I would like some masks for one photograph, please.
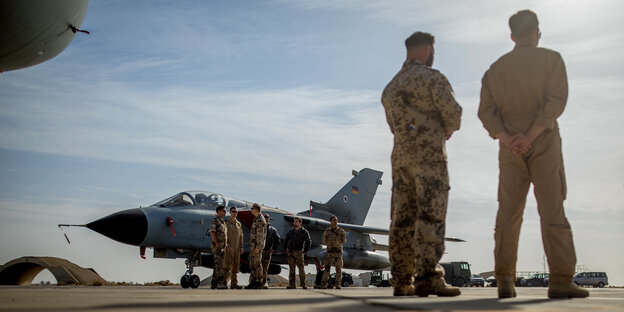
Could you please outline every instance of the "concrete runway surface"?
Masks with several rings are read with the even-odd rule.
[[[334,311],[355,311],[359,312],[378,311],[564,311],[624,311],[624,289],[590,289],[590,297],[586,299],[567,299],[551,300],[546,297],[547,288],[517,288],[518,298],[499,300],[496,296],[496,288],[463,288],[461,296],[453,298],[425,297],[392,297],[392,288],[345,288],[338,290],[295,289],[273,288],[265,290],[213,290],[203,287],[196,289],[183,289],[178,287],[118,286],[85,287],[81,286],[0,286],[0,311],[197,311]]]

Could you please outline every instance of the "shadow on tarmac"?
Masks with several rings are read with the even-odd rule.
[[[275,298],[263,300],[222,300],[218,301],[212,300],[200,300],[172,302],[143,302],[89,306],[87,310],[116,310],[139,309],[154,309],[165,310],[201,308],[224,308],[222,307],[232,308],[251,309],[251,307],[260,306],[276,306],[276,309],[283,305],[299,305],[304,306],[308,304],[322,304],[340,301],[342,298],[332,297],[323,297],[319,298],[283,299],[276,300]],[[39,311],[84,311],[86,307],[78,307],[74,308],[62,307],[63,308],[54,309],[46,308]],[[342,308],[335,311],[344,311],[344,306]],[[323,311],[334,311],[330,308]],[[31,308],[29,311],[33,311]]]
[[[459,300],[450,300],[440,298],[440,301],[429,301],[421,303],[413,300],[404,303],[395,301],[391,302],[375,301],[369,301],[373,298],[366,298],[365,301],[371,305],[391,308],[399,310],[425,310],[448,311],[462,310],[463,311],[483,311],[494,310],[498,311],[503,310],[524,309],[521,305],[536,305],[547,302],[552,301],[552,299],[539,299],[523,300],[490,298],[481,299]],[[388,299],[388,297],[381,297],[378,299]],[[417,300],[416,297],[408,297]]]

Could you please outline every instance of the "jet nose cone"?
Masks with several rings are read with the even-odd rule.
[[[139,245],[146,237],[148,224],[145,214],[140,209],[136,208],[118,212],[92,222],[86,225],[86,227],[105,236],[120,242],[132,245]]]

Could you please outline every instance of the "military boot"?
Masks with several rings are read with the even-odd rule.
[[[287,286],[287,289],[296,289],[296,288],[295,284],[291,283],[291,284],[288,285],[290,286]]]
[[[420,280],[415,283],[415,294],[421,297],[426,297],[430,295],[435,295],[441,297],[451,297],[460,295],[461,293],[459,288],[454,286],[447,285],[442,277],[432,280],[428,280],[420,281]]]
[[[302,284],[301,287],[303,289],[307,289],[307,286],[304,284]]]
[[[549,279],[548,296],[550,298],[584,298],[589,296],[589,291],[578,286],[572,282],[572,276],[556,275],[552,274]]]
[[[415,295],[415,288],[412,284],[408,284],[406,285],[394,285],[394,293],[393,291],[394,296],[411,296]]]
[[[496,276],[498,295],[499,298],[513,298],[517,296],[515,288],[515,279],[511,276]]]

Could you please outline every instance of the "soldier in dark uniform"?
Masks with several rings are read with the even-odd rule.
[[[251,272],[250,282],[246,289],[262,289],[262,275],[263,271],[262,264],[262,250],[264,249],[266,233],[266,228],[267,224],[261,212],[261,206],[254,202],[251,209],[251,212],[254,217],[253,223],[249,235],[250,254],[249,264]]]
[[[269,224],[270,216],[265,213],[264,217],[267,223],[267,231],[265,245],[262,254],[262,260],[263,276],[262,287],[265,289],[269,288],[266,284],[267,280],[267,274],[273,252],[278,249],[280,241],[280,237],[277,231],[273,226]]]
[[[210,227],[211,243],[214,265],[213,274],[211,284],[211,289],[227,289],[227,283],[224,277],[224,262],[225,250],[227,247],[227,229],[223,219],[225,216],[225,206],[218,206],[216,209],[217,216],[213,220]]]
[[[336,273],[335,288],[340,290],[342,281],[342,272],[343,260],[342,255],[343,249],[342,245],[346,242],[346,234],[344,230],[338,226],[338,220],[336,216],[330,217],[331,226],[324,231],[323,236],[323,242],[327,245],[326,254],[324,260],[324,269],[323,278],[321,284],[321,288],[328,288],[328,282],[332,263],[335,267]]]
[[[462,109],[457,103],[452,89],[446,77],[432,67],[434,55],[434,37],[427,33],[417,32],[405,40],[408,55],[401,69],[384,89],[382,97],[382,103],[385,109],[387,121],[394,136],[394,147],[391,158],[393,178],[391,224],[389,239],[389,252],[392,268],[394,296],[414,295],[425,296],[432,294],[440,296],[456,296],[460,294],[459,288],[447,286],[444,280],[444,270],[438,263],[444,252],[444,237],[449,185],[445,147],[445,141],[449,139],[453,132],[459,129]]]
[[[304,289],[308,289],[305,283],[306,279],[304,265],[304,257],[311,244],[310,234],[306,229],[302,227],[302,220],[298,217],[294,217],[293,224],[294,227],[287,233],[284,243],[286,253],[289,265],[289,284],[288,289],[296,289],[296,269],[299,269],[300,286]]]
[[[512,40],[516,43],[514,49],[493,63],[482,79],[481,100],[478,115],[491,137],[499,140],[499,162],[500,174],[498,194],[499,205],[495,230],[495,273],[498,285],[498,296],[504,298],[517,296],[514,286],[515,279],[518,242],[527,193],[532,182],[541,220],[542,237],[550,271],[548,296],[552,298],[587,297],[589,292],[573,284],[576,261],[576,256],[570,225],[565,215],[563,204],[566,194],[566,187],[560,137],[557,119],[563,112],[566,104],[568,92],[567,76],[563,59],[557,51],[537,47],[541,34],[536,14],[528,9],[515,13],[509,20]]]

